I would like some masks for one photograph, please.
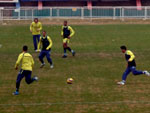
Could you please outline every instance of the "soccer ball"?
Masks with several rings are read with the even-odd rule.
[[[74,78],[68,78],[67,81],[68,84],[72,84],[74,80],[72,79]]]

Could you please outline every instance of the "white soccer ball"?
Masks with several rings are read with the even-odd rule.
[[[72,84],[74,80],[72,79],[74,78],[68,78],[67,81],[68,84]]]

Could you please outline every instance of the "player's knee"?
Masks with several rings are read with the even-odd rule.
[[[136,71],[132,71],[133,75],[137,75],[138,73]]]
[[[67,43],[64,43],[63,46],[65,48],[67,48]]]
[[[29,84],[32,82],[30,80],[26,80],[26,83]]]

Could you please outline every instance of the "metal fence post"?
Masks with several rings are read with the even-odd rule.
[[[52,19],[52,8],[50,8],[50,16]]]
[[[25,17],[23,18],[27,19],[27,10],[25,10]]]
[[[81,8],[81,19],[84,19],[84,8]]]
[[[122,7],[122,21],[124,21],[124,7]]]
[[[148,19],[147,18],[147,7],[145,7],[145,15],[144,20]]]
[[[33,15],[33,9],[31,10],[32,12],[32,16],[31,14],[32,18],[31,16],[33,22],[33,17],[34,13]]]
[[[18,14],[18,19],[20,20],[21,19],[20,16],[21,16],[20,13],[21,9],[19,7]]]
[[[113,11],[113,19],[116,19],[116,8],[114,6]]]
[[[92,9],[94,8],[89,9],[90,11],[90,18],[92,18]]]
[[[59,19],[59,8],[57,8],[57,16]]]
[[[1,7],[0,12],[0,18],[2,25],[3,23],[3,9]]]

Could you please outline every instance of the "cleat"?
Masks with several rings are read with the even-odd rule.
[[[51,70],[53,68],[55,67],[52,65],[50,65]]]
[[[116,83],[119,85],[125,85],[125,82],[121,81]]]
[[[40,68],[42,68],[46,65],[45,64],[46,63],[41,64]]]
[[[32,80],[38,81],[38,77],[36,76],[32,78],[34,79]]]
[[[63,56],[61,57],[63,58],[67,58],[67,56],[65,55]]]
[[[19,93],[20,92],[16,91],[11,94],[15,95],[19,95]]]
[[[76,53],[74,52],[72,52],[72,56],[75,56]]]
[[[150,73],[147,71],[143,71],[144,74],[148,76],[150,76]]]

